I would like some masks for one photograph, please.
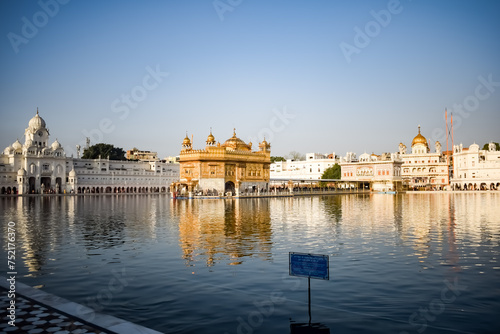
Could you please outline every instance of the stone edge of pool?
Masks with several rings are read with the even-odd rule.
[[[162,334],[162,333],[152,329],[106,314],[99,313],[88,307],[68,300],[63,298],[32,287],[18,281],[16,276],[15,287],[15,294],[30,299],[35,303],[40,305],[47,306],[68,316],[97,327],[99,327],[106,331],[117,333],[133,333],[156,334]],[[5,276],[0,276],[0,286],[9,291],[10,285]]]

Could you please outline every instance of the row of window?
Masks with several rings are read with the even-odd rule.
[[[63,156],[62,151],[51,152],[50,149],[49,151],[45,151],[44,154],[46,156],[50,156],[52,155],[56,157],[61,157]],[[26,152],[28,153],[26,154],[31,155],[36,155],[36,151],[30,150]],[[18,155],[22,155],[22,152],[18,151],[16,151],[15,154]]]
[[[436,168],[432,167],[427,170],[427,168],[425,167],[421,168],[412,168],[411,171],[413,173],[424,173],[428,172],[431,173],[435,173],[437,172]],[[410,168],[404,168],[403,171],[406,174],[410,173]],[[446,171],[442,170],[440,171],[443,173]]]
[[[424,160],[419,161],[417,160],[413,161],[406,161],[405,163],[409,164],[416,163],[414,164],[422,163],[426,163]],[[427,163],[433,163],[438,163],[438,160],[428,160]]]
[[[153,172],[154,174],[154,171],[149,170],[145,170],[141,172],[135,172],[132,174],[128,171],[112,171],[110,170],[113,173],[119,175],[126,175],[124,174],[133,175],[143,175],[143,172]],[[79,170],[78,173],[85,174],[99,174],[102,172],[107,172],[108,170],[103,168],[102,167],[101,171],[86,170]],[[156,173],[167,172],[167,170],[165,169],[161,170],[163,171],[157,170]],[[170,172],[174,172],[170,169],[168,171]]]
[[[413,182],[411,183],[416,184],[420,183],[427,184],[428,182],[428,180],[426,179],[415,179],[411,181]],[[435,179],[431,179],[430,182],[433,183],[438,183],[439,180]],[[443,184],[445,183],[445,179],[441,179],[441,183]]]
[[[104,181],[108,180],[108,178],[103,178],[95,177],[97,178],[91,177],[80,177],[79,180],[97,180]],[[111,180],[127,180],[136,181],[139,179],[135,178],[109,178],[110,181]],[[158,180],[158,178],[141,178],[140,181],[151,181]]]

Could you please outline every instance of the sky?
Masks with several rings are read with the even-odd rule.
[[[186,133],[193,136],[195,148],[203,148],[210,130],[221,144],[236,131],[238,137],[256,146],[264,138],[271,143],[271,155],[286,156],[290,151],[347,154],[396,152],[401,141],[409,148],[419,126],[433,148],[437,139],[446,147],[444,110],[453,115],[455,144],[462,143],[466,146],[500,140],[500,1],[407,0],[373,1],[248,0],[104,1],[53,0],[25,1],[6,0],[0,2],[0,150],[17,140],[24,142],[24,131],[37,109],[49,128],[52,142],[57,138],[70,156],[89,137],[92,144],[103,142],[127,149],[155,150],[161,157],[178,155]]]

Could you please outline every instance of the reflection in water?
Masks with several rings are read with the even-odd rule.
[[[23,259],[30,273],[39,273],[47,262],[53,260],[48,254],[57,252],[60,245],[75,245],[74,252],[81,246],[85,247],[87,256],[98,255],[105,250],[122,245],[131,239],[145,237],[155,239],[156,224],[161,220],[154,217],[164,207],[157,197],[151,197],[151,201],[142,197],[110,196],[38,196],[36,197],[4,197],[0,199],[2,207],[8,208],[4,213],[2,219],[16,222],[16,238],[22,249]],[[127,225],[132,225],[139,221],[142,229],[136,230],[127,229]]]
[[[179,242],[187,265],[191,265],[203,258],[207,266],[211,266],[229,256],[229,265],[237,265],[242,263],[242,257],[256,256],[265,260],[272,260],[271,247],[271,236],[272,236],[269,201],[265,199],[246,199],[237,201],[231,200],[175,201],[172,210],[172,215],[179,217]]]
[[[44,286],[44,290],[83,304],[100,293],[113,278],[113,272],[126,272],[128,285],[103,306],[103,312],[130,320],[163,332],[196,332],[237,333],[242,317],[255,333],[273,333],[300,330],[298,323],[307,321],[305,282],[288,276],[288,251],[330,254],[330,280],[313,284],[314,297],[312,303],[314,318],[335,333],[364,332],[418,332],[408,320],[413,313],[430,306],[450,283],[468,287],[453,302],[444,304],[446,308],[427,326],[426,333],[439,333],[441,328],[465,332],[487,332],[500,326],[498,316],[500,292],[497,288],[500,280],[500,194],[411,193],[394,195],[372,194],[233,200],[173,200],[166,196],[94,196],[0,197],[0,257],[7,257],[7,220],[16,222],[16,266],[20,283]],[[274,305],[273,310],[266,313],[256,306],[276,291],[288,301]],[[0,263],[0,271],[7,272],[5,261]],[[262,324],[256,315],[258,310],[262,316]],[[202,268],[194,271],[195,264]]]
[[[75,202],[76,210],[74,214],[81,223],[77,223],[76,230],[72,232],[82,235],[84,240],[84,244],[90,255],[99,254],[102,249],[106,249],[114,247],[124,243],[126,239],[125,236],[126,221],[130,206],[134,203],[127,203],[126,210],[121,210],[116,212],[115,208],[116,202],[125,197],[117,197],[110,201],[107,197],[96,198],[90,202],[86,196],[82,197],[76,197]]]
[[[413,247],[415,255],[423,261],[436,253],[447,257],[443,259],[448,265],[459,266],[457,250],[457,234],[459,242],[465,240],[473,244],[498,243],[500,238],[497,224],[490,224],[498,220],[498,194],[423,194],[397,195],[373,194],[367,195],[328,196],[321,198],[324,214],[331,224],[334,236],[339,238],[344,234],[349,234],[354,229],[369,240],[369,235],[387,231],[388,224],[392,222],[396,243],[399,239],[401,245]]]
[[[33,273],[41,270],[43,266],[49,259],[46,254],[65,238],[64,232],[58,229],[55,225],[46,223],[59,215],[61,210],[65,210],[67,202],[63,199],[59,197],[42,198],[38,197],[22,197],[20,198],[2,198],[2,204],[6,205],[8,201],[12,206],[11,210],[7,211],[6,221],[14,221],[16,224],[16,240],[22,249],[22,258],[29,272]]]
[[[290,325],[290,334],[330,334],[330,328],[324,324],[320,323],[293,323],[291,324]]]

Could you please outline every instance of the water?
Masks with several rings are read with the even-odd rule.
[[[0,198],[1,250],[0,275],[7,275],[7,221],[16,222],[18,280],[106,313],[167,333],[290,333],[292,324],[308,322],[307,279],[288,276],[288,256],[291,251],[330,255],[330,281],[311,280],[312,298],[312,322],[322,324],[334,333],[497,333],[500,329],[500,193],[455,194],[431,193],[392,195],[342,195],[318,197],[230,200],[172,200],[164,195]]]

